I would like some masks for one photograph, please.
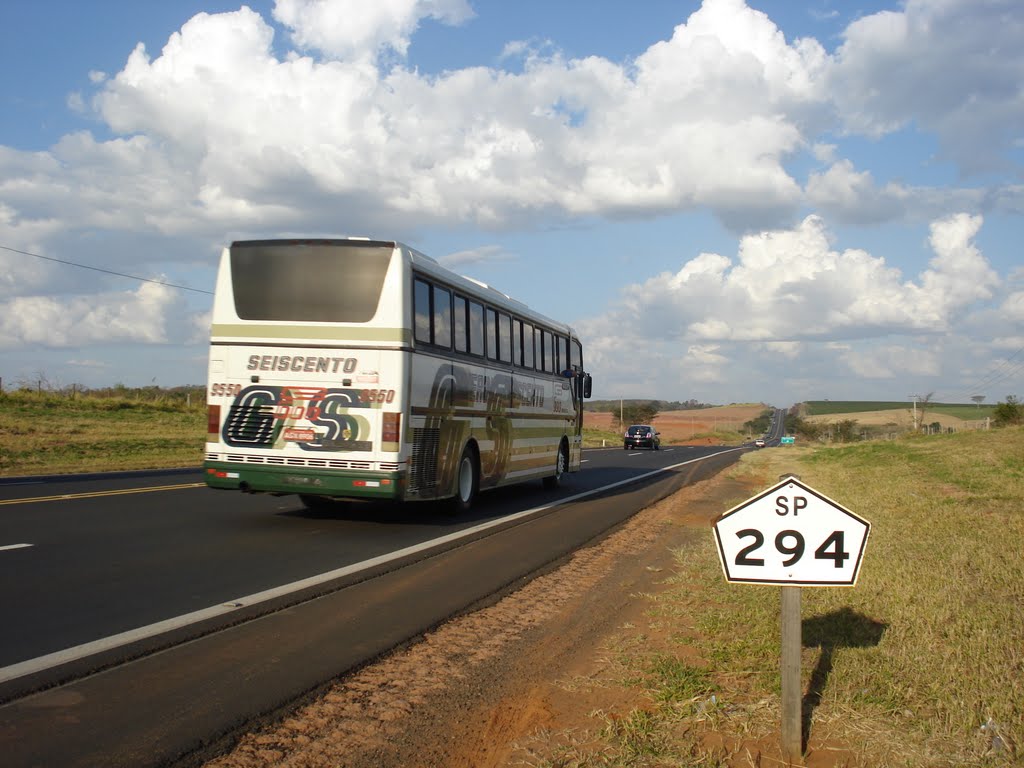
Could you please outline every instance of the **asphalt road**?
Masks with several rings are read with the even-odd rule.
[[[688,483],[711,475],[739,458],[737,449],[667,446],[660,451],[586,450],[583,468],[553,492],[533,483],[483,494],[471,514],[454,519],[430,507],[371,505],[339,517],[312,513],[295,497],[248,496],[204,488],[199,470],[0,482],[0,596],[5,628],[0,637],[0,749],[5,767],[192,764],[216,751],[255,718],[268,717],[340,676],[461,612],[486,604],[606,533],[639,510]]]

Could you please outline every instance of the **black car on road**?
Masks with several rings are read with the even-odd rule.
[[[624,435],[624,449],[637,448],[645,447],[654,450],[660,450],[660,434],[650,425],[632,425],[626,431]]]

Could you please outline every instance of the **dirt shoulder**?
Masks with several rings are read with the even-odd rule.
[[[658,594],[673,571],[673,552],[710,533],[710,520],[754,491],[754,484],[736,480],[727,472],[679,492],[640,513],[600,543],[579,552],[557,570],[533,580],[494,605],[449,622],[416,643],[352,675],[278,723],[244,736],[232,752],[207,764],[209,768],[239,768],[255,766],[344,766],[352,768],[419,766],[575,765],[552,761],[552,755],[565,752],[567,733],[577,746],[594,727],[595,711],[612,720],[644,703],[643,690],[610,682],[622,678],[613,647],[628,640],[623,630],[643,626],[645,642],[656,642],[670,631],[647,618],[648,596]]]

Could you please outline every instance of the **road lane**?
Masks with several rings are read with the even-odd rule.
[[[129,488],[113,490],[92,491],[20,498],[8,499],[0,499],[0,506],[31,503],[41,503],[49,501],[65,501],[80,498],[97,498],[106,496],[125,495],[154,492],[187,488],[204,487],[204,483],[181,484],[158,486],[149,486],[137,488]]]
[[[231,612],[223,606],[237,602],[251,603],[253,595],[422,545],[494,521],[505,521],[523,511],[640,477],[646,472],[634,462],[628,467],[619,466],[613,451],[588,451],[588,469],[574,475],[556,492],[543,491],[536,483],[483,494],[473,513],[457,520],[424,506],[367,505],[345,518],[333,518],[307,511],[295,497],[248,496],[183,485],[159,488],[134,475],[127,489],[111,487],[107,478],[103,487],[78,490],[62,477],[63,495],[40,492],[35,503],[23,496],[17,509],[0,509],[6,534],[35,544],[35,552],[0,558],[0,604],[18,621],[18,631],[0,636],[0,668],[8,668],[91,644],[110,638],[193,614],[202,619]],[[654,469],[665,466],[668,453],[653,464]],[[132,498],[117,498],[125,489],[133,492]]]
[[[303,510],[274,511],[284,500],[211,493],[214,499],[227,499],[198,519],[228,519],[223,525],[248,531],[244,547],[284,539],[288,546],[270,547],[275,550],[310,549],[324,537],[334,544],[356,537],[365,545],[382,536],[393,543],[411,528],[424,529],[436,538],[438,530],[479,525],[481,520],[507,517],[541,500],[563,499],[615,483],[622,483],[598,494],[498,528],[451,549],[380,570],[325,595],[136,660],[131,664],[116,665],[118,654],[106,654],[54,672],[76,678],[98,665],[116,664],[104,671],[25,698],[16,698],[0,708],[0,741],[9,765],[157,765],[243,726],[250,718],[273,711],[306,692],[483,600],[491,600],[523,578],[546,568],[674,489],[733,462],[739,453],[725,453],[705,461],[681,463],[691,456],[652,456],[626,464],[616,450],[588,452],[588,470],[573,476],[563,489],[553,494],[525,486],[483,496],[476,520],[453,522],[432,517],[413,523],[408,518],[336,520],[318,518]],[[122,650],[125,659],[162,646]],[[235,498],[247,502],[242,512],[232,511]],[[209,622],[193,630],[194,634],[218,628]],[[20,682],[45,685],[38,674]],[[284,536],[287,528],[299,529],[303,535]],[[164,520],[162,514],[147,514],[144,519]],[[166,643],[189,637],[180,632]],[[202,538],[192,531],[191,542]]]

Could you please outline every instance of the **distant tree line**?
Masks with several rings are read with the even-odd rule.
[[[706,404],[693,399],[681,402],[652,399],[617,399],[613,400],[592,400],[585,403],[585,410],[595,412],[609,412],[618,415],[621,403],[623,408],[633,405],[641,405],[654,408],[656,412],[702,409],[716,407],[712,404]]]
[[[790,409],[784,422],[787,434],[795,435],[810,440],[827,438],[835,442],[851,442],[867,438],[875,437],[888,430],[888,426],[867,426],[859,424],[856,419],[845,419],[830,423],[814,422],[804,419],[801,415],[803,406],[797,405]],[[1024,425],[1024,404],[1017,397],[1010,395],[996,406],[991,416],[991,427],[1019,426]],[[936,421],[929,423],[925,421],[926,408],[931,405],[929,396],[918,399],[916,428],[931,435],[953,430],[944,428],[940,422]],[[748,425],[759,423],[759,420],[752,420]]]

